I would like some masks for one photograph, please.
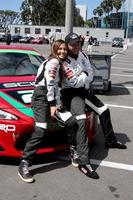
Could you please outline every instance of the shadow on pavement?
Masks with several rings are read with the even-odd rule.
[[[101,128],[99,124],[98,129],[99,131],[93,143],[93,146],[91,146],[90,157],[92,159],[94,159],[100,161],[104,160],[108,155],[109,151],[109,149],[106,149],[105,146],[105,141],[103,133]],[[117,137],[118,141],[122,142],[124,144],[128,144],[126,143],[131,142],[130,138],[124,133],[115,133],[116,137]],[[99,165],[94,165],[94,169],[97,169]]]

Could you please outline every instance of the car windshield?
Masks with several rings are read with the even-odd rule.
[[[32,75],[36,75],[37,73],[38,68],[43,61],[45,60],[44,57],[43,57],[36,53],[30,53],[12,52],[0,52],[0,76],[17,76]]]

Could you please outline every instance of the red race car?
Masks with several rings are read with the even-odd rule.
[[[34,119],[32,110],[31,105],[31,97],[33,92],[34,86],[34,82],[37,70],[40,65],[45,59],[44,57],[33,48],[15,45],[0,45],[0,156],[4,156],[19,157],[22,155],[23,149],[26,141],[29,137],[33,130]],[[61,128],[56,122],[49,118],[49,122],[48,133],[44,139],[44,141],[37,152],[38,154],[59,151],[68,148],[67,137],[64,128]],[[87,123],[89,138],[91,140],[93,139],[94,133],[95,118],[94,113],[87,113]]]
[[[38,37],[31,40],[32,45],[33,44],[49,44],[49,40],[47,38],[43,37]]]

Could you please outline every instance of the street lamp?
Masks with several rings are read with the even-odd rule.
[[[74,5],[73,0],[66,0],[66,7],[65,22],[65,30],[66,34],[70,34],[68,33],[73,32],[73,9]]]
[[[32,25],[32,19],[33,7],[31,6],[29,6],[30,10],[30,19],[31,17],[30,21],[30,25]]]
[[[126,31],[126,41],[127,41],[129,34],[128,36],[129,32],[129,24],[130,14],[130,10],[131,2],[132,1],[128,0],[128,7],[127,14],[127,18]]]

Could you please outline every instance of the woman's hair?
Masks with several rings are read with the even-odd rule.
[[[59,59],[57,55],[57,52],[60,46],[61,45],[65,43],[67,48],[67,45],[64,40],[60,39],[55,41],[54,41],[51,48],[51,53],[50,57],[55,57]]]
[[[61,87],[63,79],[64,79],[64,75],[62,67],[62,60],[57,56],[57,52],[60,46],[60,45],[65,44],[67,48],[68,49],[67,45],[65,41],[61,39],[57,39],[59,40],[55,40],[52,44],[51,50],[51,54],[50,54],[49,58],[53,58],[53,57],[58,59],[60,63],[59,74],[60,80],[58,85],[60,86],[58,87]]]

